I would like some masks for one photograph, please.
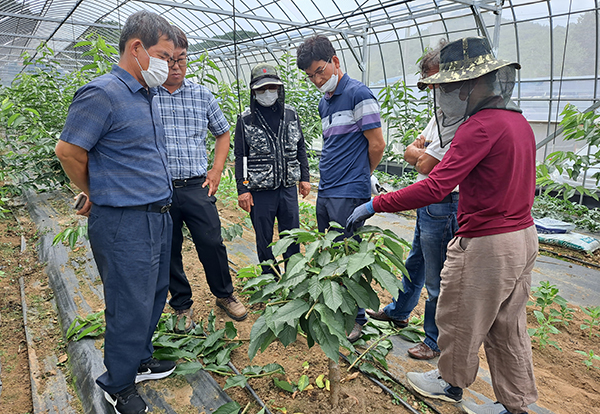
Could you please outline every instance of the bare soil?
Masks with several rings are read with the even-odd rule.
[[[52,297],[42,265],[38,263],[35,250],[36,230],[29,222],[27,217],[16,210],[22,229],[11,214],[0,220],[0,355],[2,390],[0,397],[0,414],[24,414],[33,412],[27,343],[25,337],[18,278],[23,276],[29,303],[40,304],[40,316],[37,323],[44,326],[44,340],[34,341],[37,356],[49,353],[64,354],[64,347],[55,315],[47,304]],[[340,407],[332,411],[328,402],[329,393],[315,385],[315,379],[320,375],[328,376],[327,359],[317,346],[309,349],[302,337],[295,343],[285,348],[279,343],[272,343],[264,353],[259,352],[252,362],[248,360],[247,347],[252,325],[262,308],[257,305],[249,308],[250,314],[246,321],[234,323],[245,345],[232,352],[232,362],[240,370],[249,365],[263,365],[275,362],[284,366],[286,374],[277,377],[296,383],[303,374],[309,375],[311,385],[301,393],[291,394],[276,387],[270,377],[251,379],[249,383],[272,412],[289,413],[400,413],[407,412],[402,406],[395,404],[391,397],[363,376],[353,376],[344,361],[340,362],[344,381]],[[587,368],[583,363],[584,357],[575,350],[600,352],[598,328],[591,337],[579,327],[587,316],[575,306],[574,319],[566,326],[557,326],[561,333],[550,337],[563,351],[551,346],[543,348],[533,344],[534,364],[539,394],[538,404],[557,414],[583,413],[591,414],[600,412],[600,361],[595,361],[593,368]],[[219,329],[229,320],[222,310],[214,306],[214,299],[207,286],[203,271],[191,241],[184,243],[184,261],[194,294],[194,313],[196,319],[206,319],[211,310],[215,312]],[[257,413],[260,407],[244,389],[230,388],[226,392],[243,407],[247,407],[246,413]],[[429,413],[422,403],[396,384],[385,383],[418,410]],[[221,216],[228,222],[240,222],[245,215],[231,203],[225,208],[221,205]],[[472,387],[492,397],[491,387],[479,379]],[[241,290],[241,281],[234,278],[237,296],[246,302]],[[530,328],[538,326],[533,314],[534,308],[528,308]],[[413,315],[422,316],[425,292]],[[253,231],[244,228],[244,240],[253,241]],[[382,305],[392,300],[387,292],[380,292]],[[448,404],[443,405],[442,413],[460,412]],[[27,249],[21,254],[21,234],[27,241]],[[480,350],[480,360],[483,367],[487,368],[484,354]],[[222,387],[226,378],[213,375]],[[175,378],[164,381],[165,387],[179,379]],[[60,361],[55,369],[65,371]],[[53,374],[51,370],[42,374],[48,376]],[[584,258],[600,263],[600,259]],[[57,326],[55,332],[50,329],[51,325]],[[30,329],[38,329],[29,322]]]

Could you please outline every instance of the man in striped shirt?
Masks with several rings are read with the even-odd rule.
[[[378,102],[370,89],[360,82],[343,73],[335,50],[327,37],[319,35],[306,40],[297,50],[297,65],[324,95],[319,104],[319,112],[322,122],[324,142],[320,162],[320,178],[316,208],[319,231],[324,232],[329,226],[329,222],[333,221],[343,225],[356,206],[369,201],[371,193],[370,176],[382,158],[385,147],[382,131]],[[354,328],[348,336],[350,343],[360,339],[362,327],[367,321],[364,309],[359,309]],[[349,237],[353,234],[346,231],[345,237]]]
[[[192,290],[184,271],[181,254],[183,239],[182,227],[185,222],[193,239],[200,260],[204,268],[207,281],[212,293],[216,296],[216,303],[231,318],[238,321],[247,318],[246,308],[233,296],[233,287],[228,265],[227,251],[221,236],[221,226],[214,195],[217,191],[229,149],[230,141],[229,125],[211,92],[207,88],[185,79],[188,43],[185,35],[181,29],[174,27],[177,37],[173,59],[169,64],[169,78],[158,90],[157,99],[165,131],[168,165],[173,181],[173,199],[171,209],[173,224],[173,236],[170,269],[170,305],[178,315],[176,331],[189,332],[194,326],[192,318]],[[206,147],[206,138],[209,129],[216,139],[213,166],[209,170]]]

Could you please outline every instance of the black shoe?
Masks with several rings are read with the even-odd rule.
[[[145,363],[139,365],[135,381],[137,383],[147,380],[161,379],[166,377],[170,375],[176,368],[176,364],[174,361],[164,360],[159,360],[152,358],[151,360]]]
[[[148,412],[148,407],[137,391],[135,384],[133,384],[121,391],[114,394],[109,394],[108,392],[104,391],[105,398],[113,407],[117,414],[138,414]]]

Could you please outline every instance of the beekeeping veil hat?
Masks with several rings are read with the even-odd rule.
[[[440,59],[439,72],[418,82],[418,88],[423,89],[429,85],[437,86],[434,97],[443,113],[442,119],[438,119],[438,124],[449,127],[448,114],[452,113],[452,122],[462,122],[482,109],[495,108],[521,112],[520,108],[510,99],[514,88],[516,76],[516,70],[521,67],[518,63],[498,59],[494,57],[488,39],[480,37],[468,37],[448,43],[440,51]]]
[[[474,79],[504,67],[510,66],[516,69],[521,69],[520,63],[496,59],[493,55],[491,48],[487,39],[480,37],[467,37],[449,43],[442,48],[440,52],[440,63],[439,72],[418,82],[419,89],[423,90],[427,85],[434,84],[448,83],[464,81]]]

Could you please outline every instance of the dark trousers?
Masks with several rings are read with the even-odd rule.
[[[97,380],[98,386],[110,393],[115,393],[134,383],[139,365],[153,356],[152,337],[166,302],[169,280],[168,269],[171,244],[172,222],[169,214],[93,205],[88,222],[89,240],[104,288],[106,330],[104,350],[104,363],[107,369]]]
[[[251,210],[250,215],[255,232],[256,238],[257,253],[259,261],[274,260],[271,247],[268,247],[273,240],[273,231],[275,219],[277,217],[278,225],[278,231],[291,230],[299,227],[299,211],[297,190],[297,186],[287,187],[281,186],[274,190],[253,191],[252,194],[254,205]],[[285,259],[300,251],[299,245],[293,243],[282,256]],[[273,269],[268,266],[263,266],[263,273],[275,273]]]
[[[346,232],[345,227],[347,218],[351,215],[355,208],[360,205],[370,201],[369,197],[365,199],[357,198],[329,198],[317,197],[316,207],[317,223],[319,232],[323,232],[329,228],[329,223],[333,221],[341,225],[345,229],[338,229],[337,231],[343,232],[343,236],[340,236],[339,239],[351,237],[353,233]],[[363,326],[367,321],[365,314],[365,309],[359,307],[356,319],[356,322]],[[364,222],[358,223],[358,227],[363,226]]]
[[[201,182],[174,189],[173,199],[170,212],[173,222],[173,233],[170,268],[170,283],[169,290],[171,294],[170,305],[174,310],[183,310],[192,307],[192,290],[183,268],[182,251],[183,235],[182,231],[183,223],[187,225],[196,248],[199,259],[204,268],[207,282],[212,293],[217,297],[222,298],[231,296],[233,292],[232,280],[229,270],[227,252],[221,236],[221,224],[216,206],[216,198],[208,195],[209,187],[202,188]]]

